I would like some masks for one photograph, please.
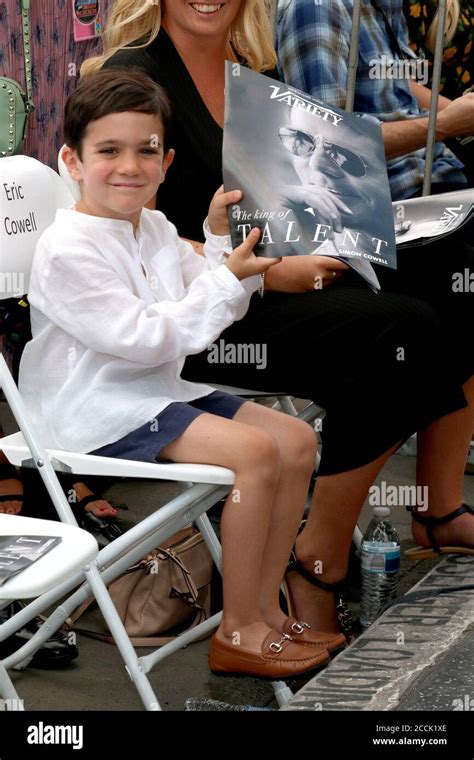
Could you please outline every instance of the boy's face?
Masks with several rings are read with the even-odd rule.
[[[82,143],[82,160],[76,151],[66,147],[62,154],[72,178],[81,184],[82,198],[76,209],[102,217],[130,221],[135,228],[138,223],[143,206],[152,198],[163,180],[175,153],[171,149],[164,157],[163,150],[163,125],[158,115],[129,111],[109,114],[88,124]]]

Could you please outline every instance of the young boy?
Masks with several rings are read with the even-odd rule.
[[[143,461],[165,460],[222,465],[235,471],[239,504],[227,498],[222,521],[224,618],[211,643],[210,666],[216,672],[279,678],[310,670],[328,661],[328,652],[344,643],[342,635],[317,633],[281,612],[278,592],[301,516],[316,452],[316,441],[311,426],[272,410],[181,379],[180,374],[186,355],[203,351],[233,321],[243,316],[260,279],[258,275],[277,262],[254,256],[252,249],[258,239],[258,229],[251,232],[246,242],[226,257],[222,250],[230,250],[225,206],[241,199],[240,191],[215,193],[206,223],[205,259],[178,236],[175,227],[159,212],[143,208],[163,181],[174,156],[170,146],[170,108],[163,91],[143,73],[112,69],[85,76],[67,102],[65,116],[66,145],[62,155],[72,178],[80,183],[82,198],[72,209],[58,211],[54,222],[41,237],[35,254],[29,294],[33,337],[22,357],[20,387],[46,446]]]

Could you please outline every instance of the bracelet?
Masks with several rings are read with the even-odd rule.
[[[259,287],[258,292],[261,298],[265,297],[264,296],[265,286],[265,273],[260,273],[261,283]]]

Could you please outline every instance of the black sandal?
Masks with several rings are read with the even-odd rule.
[[[474,555],[474,546],[470,545],[462,546],[439,546],[435,538],[434,533],[435,527],[448,523],[465,513],[474,515],[474,509],[467,504],[463,504],[462,506],[446,515],[441,517],[422,516],[412,507],[406,507],[407,511],[411,512],[413,519],[426,527],[427,536],[432,547],[416,547],[405,552],[405,557],[410,560],[418,560],[434,558],[442,554],[447,554]]]
[[[101,548],[107,545],[112,541],[125,533],[126,528],[120,524],[115,517],[98,517],[91,512],[86,510],[86,505],[102,499],[102,497],[95,494],[89,494],[78,501],[70,504],[79,526],[94,535],[98,543]],[[115,508],[127,509],[127,506],[114,504]]]
[[[336,602],[336,611],[338,623],[341,632],[345,637],[349,645],[353,639],[353,626],[354,622],[352,614],[347,606],[346,599],[347,584],[346,579],[335,583],[328,583],[319,579],[317,576],[311,573],[299,562],[293,548],[286,570],[286,574],[292,571],[296,571],[310,583],[317,587],[333,594]],[[296,617],[294,603],[291,593],[285,579],[283,583],[286,598],[288,606],[288,612],[290,616]]]
[[[13,465],[7,462],[0,462],[0,480],[15,479],[19,479],[17,470]]]

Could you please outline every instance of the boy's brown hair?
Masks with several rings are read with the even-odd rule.
[[[100,70],[83,77],[74,91],[68,98],[65,108],[64,135],[66,144],[71,148],[76,150],[81,160],[82,141],[89,123],[112,113],[131,111],[136,111],[159,116],[163,126],[164,154],[170,148],[172,116],[170,103],[164,89],[157,84],[146,74],[139,70],[120,69],[115,67]]]

